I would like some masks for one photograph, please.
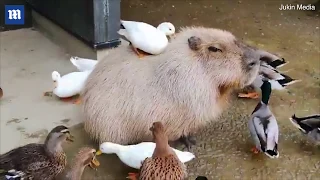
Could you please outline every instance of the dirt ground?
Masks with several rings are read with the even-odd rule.
[[[263,155],[253,155],[250,151],[253,145],[247,127],[247,121],[258,100],[238,99],[235,95],[228,111],[223,114],[220,121],[213,123],[204,130],[197,134],[197,145],[193,147],[192,151],[197,158],[187,163],[190,180],[199,175],[206,175],[210,180],[217,179],[250,179],[265,180],[286,179],[291,180],[320,179],[320,148],[313,145],[296,129],[289,123],[289,117],[295,113],[299,116],[320,113],[320,19],[319,15],[320,5],[316,11],[302,11],[297,10],[285,11],[279,10],[281,4],[310,4],[316,2],[307,0],[267,1],[259,0],[255,1],[247,0],[236,1],[182,0],[177,1],[161,0],[123,0],[121,5],[122,19],[142,21],[157,25],[164,21],[171,21],[177,28],[192,25],[226,29],[250,44],[277,54],[290,62],[280,70],[293,77],[302,81],[289,87],[287,91],[280,92],[273,91],[270,101],[270,106],[278,121],[280,129],[279,146],[280,155],[279,159],[270,159]],[[95,179],[102,180],[125,179],[128,172],[135,171],[123,165],[115,155],[102,155],[98,157],[102,165],[96,171],[86,169],[83,179]],[[77,150],[84,145],[97,146],[90,141],[83,129],[81,123],[70,129],[77,139],[74,143],[66,146],[68,157],[72,157]],[[2,123],[1,132],[5,128]],[[1,147],[4,141],[1,137]],[[2,77],[2,81],[7,80]],[[68,120],[63,123],[68,124]]]

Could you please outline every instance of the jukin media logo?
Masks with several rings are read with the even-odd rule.
[[[23,25],[25,20],[24,13],[24,5],[5,5],[5,24],[8,25]]]

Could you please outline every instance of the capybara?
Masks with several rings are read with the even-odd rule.
[[[226,108],[228,98],[232,90],[251,84],[257,75],[259,67],[259,54],[255,48],[246,45],[229,32],[224,30],[201,27],[184,27],[177,35],[162,54],[153,56],[147,56],[142,60],[138,59],[130,49],[121,47],[111,50],[105,59],[100,60],[88,78],[82,93],[84,119],[84,126],[86,131],[92,138],[100,143],[107,141],[122,144],[132,144],[144,141],[152,141],[152,135],[149,129],[153,122],[160,121],[167,127],[166,132],[170,142],[192,135],[200,128],[217,119],[221,112]]]

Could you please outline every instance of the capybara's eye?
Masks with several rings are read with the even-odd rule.
[[[253,62],[252,62],[248,65],[251,67],[255,65],[257,63]]]
[[[211,46],[207,48],[209,49],[207,50],[214,52],[219,52],[217,51],[223,52],[221,50],[213,46]]]

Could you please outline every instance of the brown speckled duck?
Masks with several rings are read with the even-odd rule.
[[[4,154],[0,155],[0,169],[7,171],[13,171],[20,172],[21,176],[23,175],[25,179],[42,180],[52,180],[60,173],[65,169],[67,161],[66,160],[66,156],[63,150],[62,145],[65,141],[69,141],[73,142],[73,137],[70,133],[68,128],[64,126],[57,126],[49,133],[46,139],[44,144],[39,144],[33,143],[22,146],[14,149]]]
[[[154,122],[152,127],[149,129],[152,131],[154,139],[156,145],[155,149],[151,158],[146,158],[142,163],[141,169],[139,174],[130,173],[129,179],[134,180],[139,176],[138,180],[151,180],[149,179],[166,180],[168,179],[173,180],[181,180],[187,178],[187,173],[185,165],[180,161],[168,143],[168,138],[165,132],[164,125],[160,122]]]
[[[78,153],[75,157],[72,164],[71,163],[70,169],[66,169],[63,173],[59,174],[59,176],[55,179],[64,180],[80,180],[82,176],[84,169],[88,166],[94,169],[100,165],[99,161],[96,158],[96,150],[92,148],[88,147],[84,147],[80,149]]]

